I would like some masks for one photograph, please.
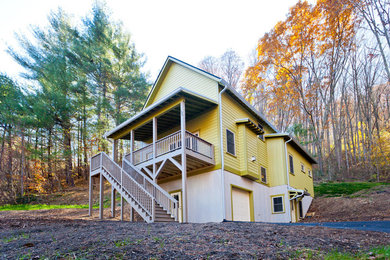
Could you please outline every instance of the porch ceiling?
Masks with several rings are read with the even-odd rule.
[[[179,89],[164,99],[147,108],[112,131],[107,134],[107,138],[117,138],[129,140],[130,136],[128,133],[133,126],[151,115],[156,114],[163,109],[178,100],[180,98],[184,96],[185,100],[186,122],[196,117],[217,105],[217,103],[211,100],[184,89]],[[180,126],[180,105],[178,105],[162,114],[157,116],[157,127],[158,135],[174,128]],[[145,124],[137,128],[134,132],[135,134],[134,139],[140,141],[146,141],[152,139],[152,129],[153,125],[151,120]]]

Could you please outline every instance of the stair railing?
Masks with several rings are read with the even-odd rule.
[[[141,185],[135,180],[105,153],[101,152],[91,158],[91,171],[95,170],[99,168],[103,168],[108,175],[116,182],[120,189],[121,194],[125,193],[135,201],[145,212],[149,216],[151,221],[154,221],[155,202],[154,196],[150,193]]]
[[[134,179],[147,191],[152,194],[158,204],[159,204],[166,210],[168,214],[175,218],[176,222],[178,219],[178,201],[175,199],[167,192],[163,189],[156,183],[143,173],[135,166],[130,163],[126,158],[123,158],[122,163],[122,169]]]

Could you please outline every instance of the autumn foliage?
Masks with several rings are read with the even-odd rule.
[[[258,62],[246,70],[242,86],[246,98],[273,121],[281,131],[291,132],[315,155],[319,162],[316,178],[339,179],[388,179],[390,170],[389,109],[389,80],[386,76],[385,67],[377,49],[377,45],[367,30],[356,1],[342,0],[319,0],[314,6],[305,1],[300,1],[291,8],[286,20],[277,23],[272,30],[260,38],[257,46]]]

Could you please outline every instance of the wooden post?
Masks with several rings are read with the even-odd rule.
[[[156,150],[157,132],[157,118],[155,117],[153,117],[153,175],[152,177],[154,182],[156,182],[156,165],[155,161],[156,155]]]
[[[114,139],[112,145],[112,159],[114,162],[118,162],[118,139]]]
[[[122,195],[121,197],[121,221],[123,221],[124,206],[124,200]]]
[[[104,206],[103,208],[104,191],[104,177],[102,173],[100,175],[100,186],[99,203],[99,219],[103,219],[103,212]]]
[[[115,218],[115,212],[116,196],[116,191],[114,187],[115,186],[112,186],[111,195],[111,214],[112,218]]]
[[[181,134],[182,162],[182,197],[183,217],[182,222],[184,223],[188,222],[188,218],[187,197],[187,181],[186,160],[186,132],[185,111],[185,101],[183,100],[180,104],[180,108]]]
[[[93,180],[90,172],[89,177],[89,216],[92,216],[93,204]]]

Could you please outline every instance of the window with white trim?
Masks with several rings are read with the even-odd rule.
[[[267,175],[266,168],[262,167],[261,168],[261,182],[266,183],[267,183]]]
[[[282,213],[284,212],[283,197],[284,196],[274,196],[276,197],[272,197],[272,205],[273,203],[272,207],[273,213]]]
[[[303,163],[301,163],[301,170],[304,174],[305,172],[305,167]]]
[[[235,155],[235,136],[233,132],[227,129],[226,130],[226,134],[227,148],[227,152],[233,155]]]
[[[311,177],[312,177],[312,172],[309,168],[308,172],[308,176]]]
[[[293,156],[291,155],[289,155],[289,172],[292,174],[294,174],[294,169]]]

